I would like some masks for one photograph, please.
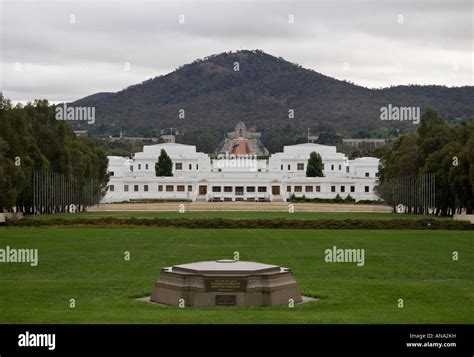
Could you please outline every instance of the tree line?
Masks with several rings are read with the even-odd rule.
[[[432,109],[428,109],[422,116],[419,126],[415,132],[403,135],[396,139],[392,146],[385,146],[381,153],[378,192],[387,203],[395,206],[402,202],[397,202],[396,192],[401,189],[407,189],[407,185],[412,187],[411,196],[427,195],[426,187],[432,187],[434,193],[428,192],[428,199],[432,207],[431,213],[437,215],[450,215],[465,210],[469,214],[473,213],[474,205],[474,122],[463,122],[459,124],[449,124]],[[413,202],[419,202],[421,197],[414,197]],[[416,190],[417,186],[423,189]]]
[[[86,138],[77,137],[71,127],[63,121],[55,120],[55,106],[49,104],[47,100],[36,100],[23,106],[19,103],[15,106],[0,93],[0,211],[12,211],[15,206],[17,212],[32,213],[49,213],[66,210],[65,203],[89,204],[98,203],[105,193],[108,177],[107,168],[108,160],[104,151],[96,147],[91,141]],[[61,196],[67,197],[65,189],[72,190],[70,197],[78,197],[72,201],[59,199],[59,192],[52,200],[38,200],[39,197],[50,196],[59,190],[55,182],[61,182]],[[41,208],[34,207],[41,203]]]

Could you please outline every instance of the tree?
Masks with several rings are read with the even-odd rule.
[[[172,165],[173,167],[172,161],[164,149],[161,149],[160,155],[156,164],[155,165],[155,172],[156,176],[160,177],[165,176],[173,176],[172,169]]]
[[[4,208],[8,208],[14,206],[18,195],[18,190],[15,183],[19,180],[21,173],[18,167],[14,165],[14,161],[10,159],[5,155],[8,151],[8,143],[1,138],[0,139],[0,156],[3,160],[0,160],[0,213],[2,213]]]
[[[434,185],[434,194],[429,193],[429,199],[434,201],[434,214],[444,216],[453,214],[457,210],[465,209],[469,213],[474,210],[474,123],[449,124],[433,110],[427,110],[422,116],[419,128],[416,132],[403,135],[397,138],[392,146],[387,146],[382,149],[379,171],[379,184],[376,190],[388,204],[394,205],[402,203],[410,206],[409,211],[417,213],[424,210],[423,203],[419,203],[426,199],[426,174],[433,175],[433,179],[429,179],[429,185]],[[418,177],[422,181],[421,188],[416,186]]]
[[[316,142],[318,144],[327,145],[331,145],[333,146],[342,143],[342,137],[338,134],[332,131],[328,131],[330,132],[321,132]]]
[[[469,126],[465,123],[461,124],[459,139],[460,137],[460,145],[462,148],[457,155],[453,156],[452,160],[452,164],[449,175],[449,180],[451,184],[451,188],[458,202],[458,208],[460,206],[466,208],[466,213],[471,215],[474,211],[474,121]]]
[[[75,196],[68,196],[68,200],[73,199],[80,204],[84,204],[86,195],[88,200],[87,204],[98,203],[104,193],[108,181],[107,166],[108,160],[104,151],[96,147],[89,139],[77,137],[69,124],[55,119],[55,106],[50,106],[47,100],[35,100],[34,102],[12,107],[10,101],[0,93],[0,211],[6,210],[10,211],[16,206],[17,212],[30,213],[35,213],[34,190],[37,197],[48,197],[49,201],[42,206],[43,211],[51,212],[62,208],[66,195],[60,195],[52,181],[44,186],[34,185],[33,177],[36,173],[43,172],[51,178],[55,175],[61,175],[67,180],[72,180],[76,181]],[[84,186],[94,181],[94,188]]]
[[[323,165],[321,157],[318,153],[314,152],[312,152],[308,161],[306,173],[306,177],[324,177],[323,170]]]

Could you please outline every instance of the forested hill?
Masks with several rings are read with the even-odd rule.
[[[157,135],[162,128],[180,128],[184,135],[178,140],[191,144],[196,144],[201,151],[212,152],[227,132],[233,128],[237,121],[244,121],[250,126],[254,125],[263,133],[262,140],[272,152],[281,149],[282,145],[301,141],[308,128],[315,132],[334,131],[343,134],[350,134],[362,129],[383,134],[397,128],[415,129],[414,124],[380,120],[380,108],[389,104],[396,106],[420,106],[422,111],[430,106],[445,118],[472,118],[474,114],[474,87],[449,88],[440,86],[400,86],[383,89],[369,89],[329,77],[260,51],[244,51],[214,55],[181,67],[169,74],[151,79],[115,93],[100,93],[86,97],[73,103],[78,106],[96,106],[96,125],[83,124],[84,129],[100,134],[117,134],[121,129],[132,135]],[[287,117],[290,109],[294,109],[294,118]],[[184,118],[179,118],[180,109],[184,109]]]

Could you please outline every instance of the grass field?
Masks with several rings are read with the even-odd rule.
[[[15,263],[0,263],[0,323],[410,323],[473,323],[474,277],[473,233],[469,231],[353,230],[228,230],[136,228],[132,229],[44,228],[2,228],[0,232],[0,248],[38,248],[40,260],[37,267]],[[291,267],[304,295],[317,296],[319,300],[296,306],[293,310],[287,307],[257,308],[185,308],[167,307],[136,301],[134,297],[150,295],[154,282],[159,275],[161,267],[194,261],[231,258],[234,251],[239,251],[241,260],[257,261]],[[324,250],[335,245],[339,248],[365,248],[365,266],[359,267],[354,263],[325,263]],[[69,308],[69,298],[76,298],[76,309]],[[452,251],[459,251],[459,261],[452,261]],[[131,253],[131,261],[123,260],[125,250]],[[404,299],[404,309],[397,308],[398,299]]]
[[[256,218],[269,219],[350,219],[366,220],[368,219],[375,220],[406,219],[410,220],[424,219],[429,216],[386,213],[342,212],[296,212],[292,213],[284,212],[274,212],[230,211],[210,211],[188,212],[183,213],[175,212],[148,212],[144,211],[140,212],[134,211],[119,211],[117,212],[91,212],[71,214],[41,215],[43,216],[28,216],[24,219],[33,219],[44,220],[60,218],[71,219],[82,218],[119,217],[154,218],[218,218],[241,219],[252,219]],[[428,218],[444,220],[452,218],[442,217],[430,217]]]

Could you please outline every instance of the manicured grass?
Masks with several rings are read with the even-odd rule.
[[[355,219],[364,220],[371,219],[375,220],[396,219],[408,219],[413,220],[430,218],[435,219],[451,219],[427,216],[386,213],[375,213],[353,212],[346,213],[340,212],[296,212],[292,213],[284,212],[272,212],[220,211],[184,212],[186,213],[172,212],[159,212],[155,211],[149,212],[132,212],[118,211],[116,212],[91,212],[71,214],[41,215],[43,216],[27,216],[26,219],[45,220],[59,218],[73,219],[82,217],[87,218],[114,217],[158,218],[201,218],[205,219],[210,218],[249,219],[261,218],[264,219],[341,219]]]
[[[63,228],[0,228],[0,248],[39,248],[40,261],[37,267],[15,263],[0,263],[0,323],[473,323],[474,277],[473,233],[469,231],[355,230],[229,230],[129,228],[114,229]],[[135,301],[132,297],[149,295],[162,267],[194,261],[231,258],[234,251],[239,251],[241,260],[257,261],[291,267],[304,295],[318,296],[320,300],[290,308],[286,307],[260,308],[186,308],[166,307]],[[324,250],[335,246],[339,248],[365,248],[365,266],[359,267],[354,263],[325,263]],[[76,309],[69,309],[69,298],[76,298]],[[452,251],[459,251],[459,261],[452,261]],[[130,262],[123,259],[125,250],[131,253]],[[397,308],[398,299],[404,299],[404,309]]]

